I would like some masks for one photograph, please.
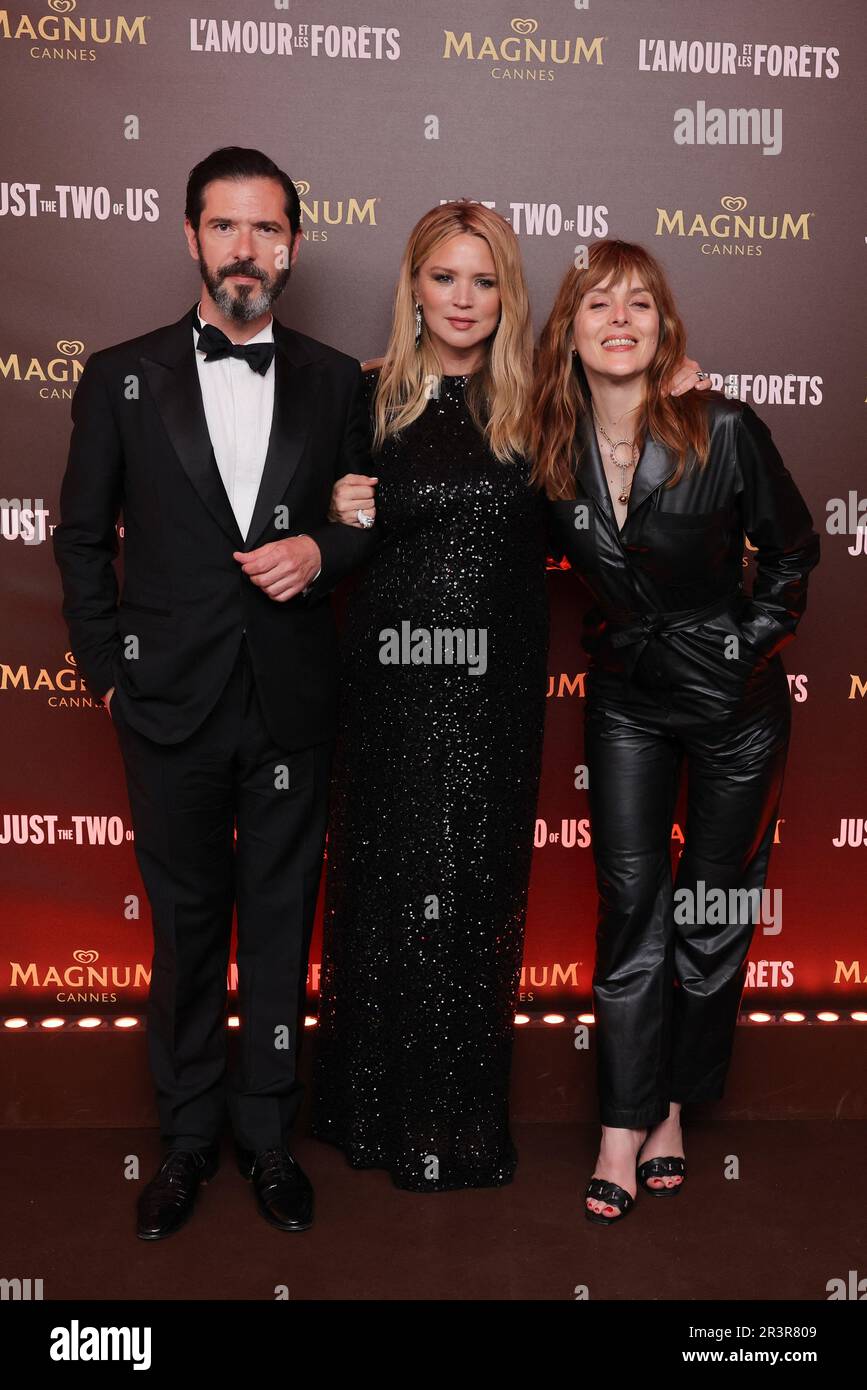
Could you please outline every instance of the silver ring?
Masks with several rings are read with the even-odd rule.
[[[697,370],[696,373],[698,380],[705,380],[709,379],[709,374],[701,370]]]
[[[357,509],[356,516],[359,523],[363,528],[368,529],[374,525],[374,518],[372,517],[361,509]]]

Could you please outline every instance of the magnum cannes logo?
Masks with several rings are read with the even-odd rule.
[[[657,207],[658,218],[655,236],[700,237],[702,254],[759,256],[763,254],[762,242],[777,240],[810,240],[808,219],[816,214],[810,212],[794,213],[746,213],[747,199],[742,196],[725,196],[719,201],[723,211],[707,214],[700,212],[685,213],[681,208],[672,212]]]
[[[75,13],[78,0],[46,0],[51,13],[34,16],[26,14],[11,14],[5,9],[0,9],[0,38],[30,41],[30,57],[37,58],[95,61],[98,50],[87,45],[96,45],[100,47],[128,44],[147,45],[145,26],[150,17],[142,15],[127,19],[124,15],[90,16]]]
[[[84,363],[82,357],[84,346],[83,341],[61,339],[56,344],[57,355],[44,359],[35,356],[25,357],[14,351],[5,357],[0,354],[0,379],[29,383],[36,382],[40,384],[39,395],[41,399],[49,400],[71,399],[75,387],[83,371]]]
[[[375,196],[360,199],[353,196],[334,199],[322,199],[310,196],[311,186],[307,181],[294,179],[299,196],[305,240],[328,241],[328,227],[362,225],[377,226],[375,205],[380,200]]]
[[[102,701],[88,692],[86,685],[77,670],[73,654],[67,650],[65,654],[65,665],[53,670],[43,667],[38,668],[24,663],[16,665],[0,660],[0,692],[19,691],[29,693],[46,692],[48,706],[65,709],[80,708],[94,709],[101,713],[103,709]]]
[[[497,38],[487,35],[481,37],[468,31],[459,34],[445,29],[443,59],[457,58],[472,61],[487,61],[491,63],[490,73],[494,79],[517,79],[535,81],[554,81],[556,74],[554,68],[593,62],[598,66],[603,65],[602,37],[596,37],[588,42],[582,36],[559,38],[538,35],[538,21],[531,18],[513,18],[510,23],[512,34]]]
[[[61,966],[50,964],[41,968],[35,961],[28,962],[10,961],[10,973],[9,986],[13,989],[23,988],[27,990],[55,990],[54,997],[59,1003],[116,1003],[118,990],[146,990],[150,981],[150,968],[143,962],[123,965],[99,963],[99,953],[91,948],[72,951],[72,964]]]

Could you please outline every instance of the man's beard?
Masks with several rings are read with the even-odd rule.
[[[271,277],[252,260],[239,261],[223,267],[214,274],[206,264],[199,247],[198,261],[202,279],[211,297],[226,318],[238,323],[245,323],[253,321],[271,310],[272,305],[282,293],[290,277],[291,266]],[[254,277],[261,282],[259,288],[249,285],[236,285],[233,292],[225,282],[226,278],[232,274]]]

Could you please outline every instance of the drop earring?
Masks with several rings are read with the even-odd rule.
[[[416,302],[415,307],[415,346],[417,350],[420,345],[422,330],[422,313],[420,303]]]

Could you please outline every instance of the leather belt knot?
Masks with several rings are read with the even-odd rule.
[[[627,623],[609,625],[608,634],[612,648],[623,650],[624,665],[630,676],[650,639],[669,630],[694,626],[732,609],[741,592],[740,589],[702,608],[667,612],[658,611],[637,615]]]
[[[665,614],[643,614],[629,626],[624,626],[610,629],[612,645],[617,648],[646,640],[655,635],[665,627]]]

